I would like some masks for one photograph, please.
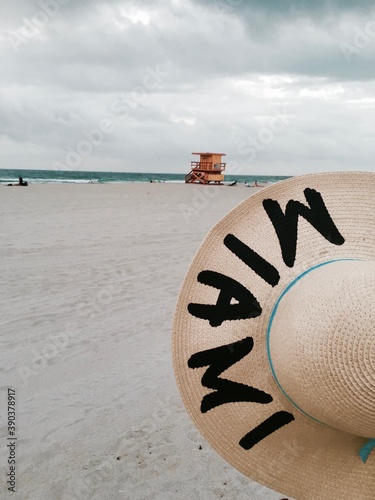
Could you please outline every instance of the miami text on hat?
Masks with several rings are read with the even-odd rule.
[[[219,377],[222,373],[242,359],[252,351],[254,344],[253,337],[248,337],[237,342],[193,354],[188,361],[188,366],[193,369],[208,366],[201,380],[202,386],[215,391],[204,396],[201,402],[201,412],[205,413],[214,408],[230,402],[247,402],[267,404],[274,400],[271,395],[259,389]],[[296,259],[298,227],[298,217],[302,217],[331,244],[342,245],[345,241],[332,219],[319,192],[313,189],[305,188],[304,193],[308,206],[296,200],[289,200],[284,213],[278,202],[271,199],[263,199],[263,207],[273,226],[279,242],[283,261],[289,267],[293,267]],[[257,299],[250,290],[234,279],[216,271],[204,270],[197,275],[198,282],[220,290],[216,304],[208,304],[188,303],[188,311],[192,316],[209,321],[210,327],[217,328],[225,321],[233,321],[259,317],[262,313],[262,308]],[[279,271],[269,262],[232,234],[227,234],[223,241],[224,245],[268,284],[274,288],[279,282],[280,278]],[[239,443],[242,448],[249,449],[274,432],[294,420],[294,415],[284,410],[275,413],[244,436]],[[238,302],[231,304],[232,298]]]

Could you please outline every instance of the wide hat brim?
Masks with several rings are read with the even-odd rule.
[[[350,499],[375,499],[375,451],[364,464],[358,454],[366,439],[318,423],[298,410],[281,391],[273,376],[267,356],[266,333],[273,307],[284,290],[297,276],[314,266],[336,259],[354,259],[375,260],[375,173],[342,172],[318,174],[295,177],[272,185],[257,192],[234,209],[211,230],[198,251],[185,278],[178,300],[173,327],[173,359],[176,378],[184,402],[193,420],[206,439],[224,459],[244,474],[262,484],[299,500]],[[345,241],[334,241],[329,233],[324,235],[302,216],[298,216],[298,234],[296,238],[295,257],[282,252],[281,244],[272,221],[265,208],[264,200],[274,200],[284,212],[289,201],[294,200],[308,207],[308,193],[320,193],[331,219]],[[217,377],[256,388],[272,396],[272,401],[265,404],[246,401],[211,402],[202,409],[202,398],[216,391],[202,379],[209,367],[210,352],[221,352],[225,369],[226,351],[218,351],[219,346],[231,351],[250,337],[254,340],[250,351],[226,369],[217,372]],[[207,283],[206,270],[227,277],[240,284],[252,293],[261,308],[261,314],[253,317],[213,321],[199,317],[191,304],[216,305],[220,289]],[[271,265],[279,275],[278,284],[266,282],[266,272],[253,269],[229,248],[228,234],[237,239]],[[270,433],[248,449],[240,444],[246,435],[276,414],[286,416],[285,425]],[[206,362],[198,357],[205,352]]]

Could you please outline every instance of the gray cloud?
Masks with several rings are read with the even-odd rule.
[[[323,21],[330,16],[339,16],[346,13],[366,14],[374,8],[374,2],[371,0],[363,0],[359,1],[351,0],[317,0],[313,1],[309,0],[267,0],[269,1],[258,0],[194,0],[194,3],[209,9],[214,13],[231,14],[240,16],[245,18],[249,25],[253,24],[256,29],[256,26],[251,21],[255,17],[258,21],[260,13],[265,24],[271,24],[275,21],[288,21],[295,22],[296,19],[308,17],[317,21]]]
[[[328,2],[239,0],[195,1],[179,0],[138,2],[115,0],[107,1],[17,0],[17,9],[9,4],[4,6],[0,23],[0,55],[3,69],[0,87],[0,142],[3,153],[0,167],[50,168],[57,162],[66,166],[67,155],[96,130],[104,137],[74,169],[185,171],[193,149],[219,149],[226,151],[233,166],[245,173],[295,174],[299,172],[330,169],[373,168],[374,147],[372,143],[374,115],[375,5],[371,2],[332,1]],[[278,112],[285,119],[277,132],[271,130]],[[99,132],[104,119],[112,122],[111,132]]]

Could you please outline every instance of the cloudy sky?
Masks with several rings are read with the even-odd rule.
[[[15,0],[2,3],[0,21],[1,90],[0,99],[0,168],[17,168],[151,172],[186,172],[194,151],[216,151],[226,153],[229,172],[243,174],[292,175],[309,172],[341,170],[375,170],[375,0],[154,0]]]

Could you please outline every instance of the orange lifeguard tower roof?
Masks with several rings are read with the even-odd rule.
[[[190,154],[197,155],[215,155],[226,156],[226,154],[222,153],[203,152],[194,152]]]

